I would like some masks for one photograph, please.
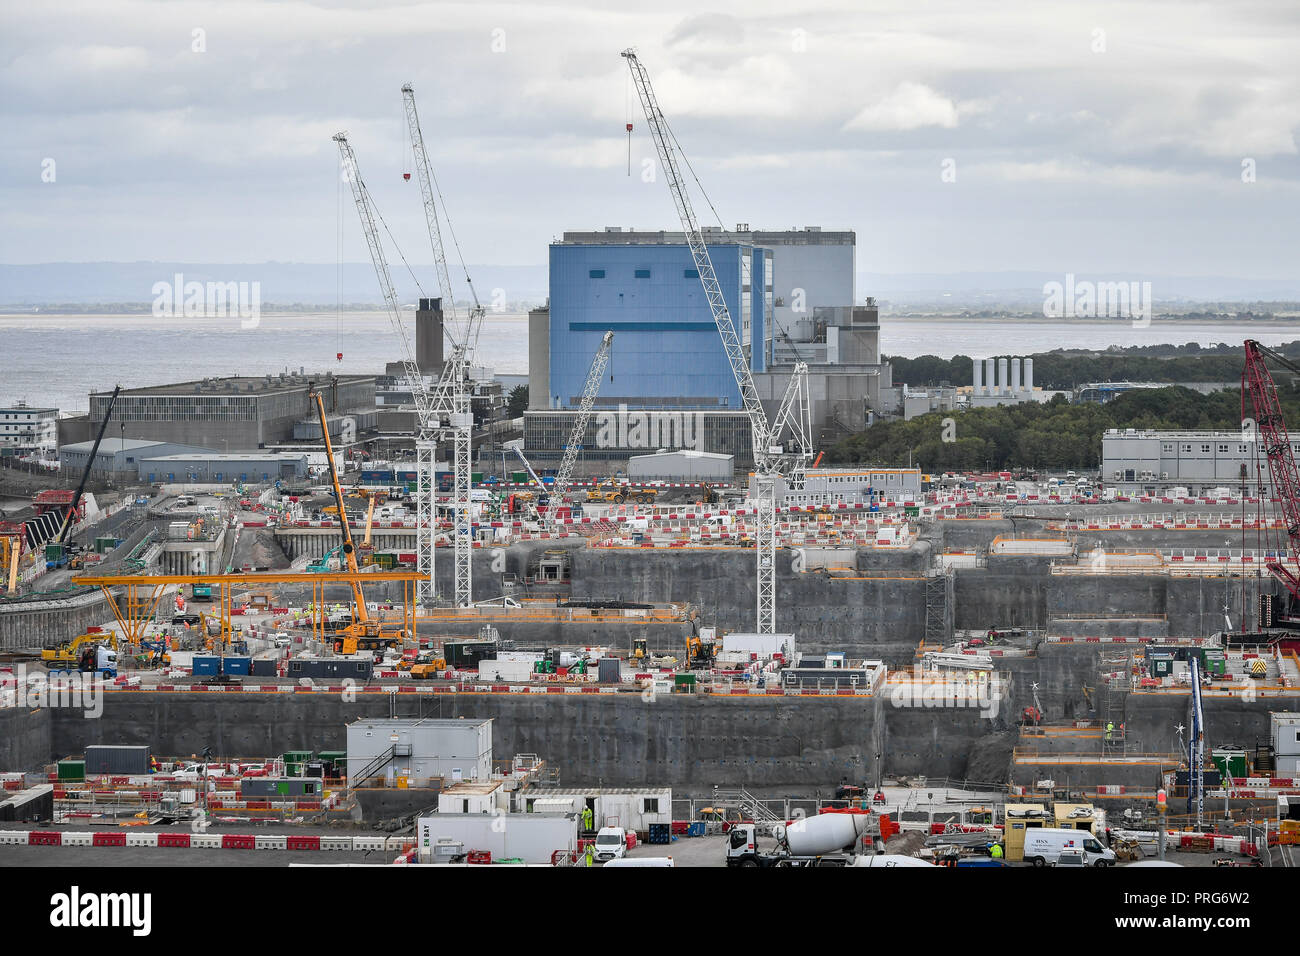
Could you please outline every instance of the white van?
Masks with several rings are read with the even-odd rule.
[[[595,843],[596,858],[600,863],[622,858],[626,855],[627,845],[626,831],[620,827],[603,827],[598,832]]]
[[[1038,867],[1056,864],[1062,853],[1080,853],[1086,866],[1110,866],[1115,864],[1115,855],[1113,851],[1103,846],[1092,833],[1086,830],[1043,828],[1032,828],[1025,831],[1024,860]]]

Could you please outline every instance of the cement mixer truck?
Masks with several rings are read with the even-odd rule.
[[[731,866],[758,867],[835,866],[852,865],[856,855],[863,849],[864,838],[869,845],[877,829],[875,817],[871,813],[826,813],[771,827],[777,844],[772,850],[759,848],[756,827],[752,822],[733,825],[728,834],[726,865]]]

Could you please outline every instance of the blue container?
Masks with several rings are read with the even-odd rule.
[[[231,675],[249,675],[251,672],[251,658],[240,656],[226,656],[223,661],[224,673]]]
[[[196,676],[216,676],[219,672],[219,659],[214,656],[203,656],[195,655],[192,660],[192,673]]]
[[[706,835],[706,823],[703,821],[695,821],[688,824],[687,835],[690,837],[702,837]]]

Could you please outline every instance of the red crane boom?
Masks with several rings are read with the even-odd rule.
[[[1300,551],[1300,473],[1278,399],[1276,385],[1265,363],[1265,357],[1270,357],[1292,371],[1300,373],[1300,368],[1278,353],[1253,340],[1246,340],[1245,345],[1245,363],[1242,375],[1243,413],[1243,432],[1249,426],[1245,416],[1245,396],[1249,394],[1254,418],[1254,435],[1246,434],[1247,440],[1257,440],[1267,460],[1272,486],[1272,495],[1279,503],[1286,527],[1290,556],[1294,562]],[[1282,583],[1295,598],[1300,599],[1300,577],[1284,565],[1279,556],[1266,561],[1266,568]]]

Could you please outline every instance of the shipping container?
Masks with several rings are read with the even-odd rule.
[[[79,760],[69,758],[58,762],[57,767],[57,780],[62,781],[80,781],[85,779],[85,759]]]
[[[254,777],[241,779],[240,788],[241,798],[245,799],[269,797],[273,798],[277,797],[296,798],[301,797],[318,799],[323,796],[324,787],[323,782],[319,777]]]
[[[150,771],[149,747],[144,745],[94,745],[86,747],[85,760],[85,771],[89,774],[146,774]]]
[[[192,674],[195,676],[216,676],[219,672],[220,659],[216,656],[196,654],[192,660]]]
[[[598,662],[598,679],[600,683],[621,683],[621,661],[617,658],[601,658]]]
[[[240,656],[226,656],[222,662],[224,673],[231,675],[241,675],[246,676],[251,674],[251,658]]]
[[[342,657],[340,658],[293,658],[288,661],[287,676],[295,678],[335,678],[359,680],[369,680],[373,675],[373,660],[360,658]]]

